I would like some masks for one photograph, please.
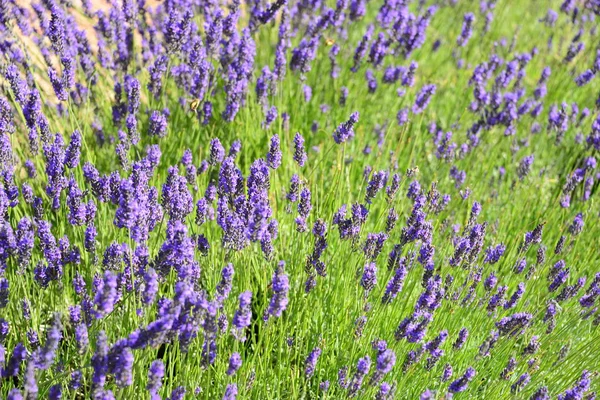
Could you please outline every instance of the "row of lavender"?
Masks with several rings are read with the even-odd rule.
[[[9,398],[132,398],[141,396],[180,398],[449,398],[458,393],[483,398],[505,397],[579,399],[595,397],[599,324],[600,270],[596,248],[598,210],[593,198],[597,190],[596,153],[600,148],[600,125],[597,74],[600,64],[595,20],[600,4],[565,0],[554,10],[526,10],[525,40],[500,38],[511,12],[507,5],[484,1],[479,4],[340,1],[332,7],[320,1],[231,2],[168,1],[152,6],[136,0],[115,1],[100,11],[88,2],[42,0],[26,6],[11,0],[0,3],[3,89],[0,99],[0,394]]]

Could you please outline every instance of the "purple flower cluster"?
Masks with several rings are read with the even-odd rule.
[[[598,1],[563,0],[559,12],[543,9],[535,32],[548,44],[525,50],[521,38],[492,40],[499,5],[485,0],[473,11],[449,1],[426,7],[423,2],[385,0],[377,4],[365,0],[248,2],[114,1],[100,8],[91,1],[46,0],[26,6],[12,0],[0,2],[0,47],[5,83],[0,99],[0,394],[12,399],[39,397],[113,399],[146,388],[151,399],[182,399],[194,389],[181,385],[193,378],[207,397],[232,399],[270,392],[283,396],[339,396],[392,399],[408,378],[418,387],[428,374],[434,389],[413,391],[428,399],[460,393],[568,399],[593,398],[595,371],[581,371],[592,358],[590,349],[569,355],[563,346],[552,369],[539,374],[558,342],[577,331],[586,341],[600,322],[600,274],[593,270],[591,245],[596,234],[600,116],[592,116],[600,66],[600,53],[591,42],[597,37]],[[330,367],[350,357],[355,366],[340,368],[336,388]],[[567,87],[577,100],[555,102]],[[278,378],[290,366],[295,372],[289,382]],[[266,382],[265,365],[276,373]],[[379,338],[394,334],[394,344]]]
[[[354,129],[355,124],[359,121],[359,112],[353,112],[347,121],[339,125],[333,134],[333,138],[336,143],[339,144],[346,142],[353,138],[355,134]]]

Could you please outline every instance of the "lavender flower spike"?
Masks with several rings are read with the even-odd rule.
[[[347,121],[339,125],[335,132],[333,134],[334,141],[339,144],[346,142],[354,137],[354,125],[358,122],[359,118],[359,112],[353,112],[350,117]]]

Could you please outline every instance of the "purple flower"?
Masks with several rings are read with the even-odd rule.
[[[363,251],[366,258],[374,262],[381,252],[385,243],[388,238],[388,235],[384,233],[369,233],[363,247]]]
[[[468,337],[469,333],[467,329],[463,327],[459,332],[458,336],[453,346],[454,349],[458,350],[462,348]]]
[[[387,182],[388,176],[388,172],[383,170],[374,173],[371,179],[368,183],[366,190],[365,201],[367,204],[371,204],[372,201],[380,190],[384,188]]]
[[[290,180],[290,188],[286,195],[286,198],[293,203],[294,203],[299,200],[298,199],[298,194],[300,190],[300,179],[297,174],[294,174]]]
[[[240,140],[235,140],[231,145],[228,154],[229,157],[235,158],[240,152],[242,148],[242,144]]]
[[[354,56],[354,63],[351,69],[352,72],[357,72],[363,59],[367,53],[368,45],[371,39],[373,33],[374,27],[373,25],[369,25],[365,34],[361,40],[358,44]],[[362,12],[361,10],[360,14],[364,14],[364,4],[362,4]],[[361,4],[361,0],[356,0],[356,4]],[[353,19],[353,15],[351,10],[351,19]],[[351,8],[352,11],[352,5]]]
[[[9,249],[16,247],[16,254],[18,258],[20,267],[24,267],[28,265],[31,259],[32,251],[34,247],[34,242],[35,236],[33,224],[29,218],[23,217],[18,223],[15,237],[13,239],[11,235],[6,235],[6,246],[7,252],[12,251]],[[4,232],[8,233],[8,229]],[[17,241],[13,244],[13,240]]]
[[[540,346],[539,340],[539,336],[533,336],[530,341],[528,345],[523,349],[523,355],[530,355],[534,354],[539,350]]]
[[[351,397],[355,396],[361,387],[365,377],[368,373],[371,365],[371,359],[367,354],[366,356],[358,360],[357,366],[357,370],[349,384],[348,392]]]
[[[54,317],[53,322],[47,334],[46,342],[43,347],[38,349],[33,355],[33,359],[35,360],[35,368],[42,370],[46,370],[50,368],[54,360],[62,335],[62,325],[59,313],[55,314]]]
[[[489,291],[495,287],[498,281],[498,280],[494,273],[492,272],[491,272],[484,282],[484,287],[486,291]]]
[[[427,363],[426,368],[431,370],[437,362],[444,354],[444,350],[439,347],[444,343],[448,336],[448,332],[446,330],[442,330],[439,335],[429,342],[425,344],[425,348],[429,352],[431,356],[427,359]]]
[[[202,109],[203,113],[203,118],[202,123],[203,125],[207,125],[209,124],[212,117],[213,111],[213,107],[212,102],[208,101],[204,101]]]
[[[486,249],[486,255],[484,259],[484,262],[489,264],[492,265],[498,262],[500,258],[504,253],[507,247],[503,244],[499,244],[494,247],[495,246],[491,246]]]
[[[158,392],[162,384],[162,378],[164,377],[165,369],[163,362],[160,360],[156,360],[152,362],[152,363],[148,371],[148,382],[146,387],[150,394],[152,400],[156,400],[160,399]]]
[[[580,379],[574,384],[574,386],[568,389],[562,394],[558,395],[558,400],[576,400],[583,399],[584,394],[589,390],[591,382],[591,374],[586,370],[584,370],[581,375]]]
[[[520,258],[522,259],[517,260],[513,269],[514,272],[518,274],[522,273],[526,267],[527,266],[526,259],[524,258]]]
[[[418,114],[424,111],[427,107],[433,95],[436,91],[436,85],[432,84],[424,85],[421,90],[417,95],[415,102],[412,108],[412,112],[415,114]]]
[[[261,70],[261,75],[257,78],[255,90],[257,96],[257,100],[260,105],[266,106],[267,101],[267,97],[272,84],[271,80],[273,79],[273,75],[270,70],[268,66],[266,66]]]
[[[544,322],[552,321],[557,311],[555,302],[552,301],[547,304],[546,311],[544,316],[543,321]]]
[[[268,129],[276,118],[277,118],[278,114],[277,108],[273,105],[267,112],[265,118],[265,119],[262,124],[262,125],[264,129]]]
[[[243,178],[241,172],[236,166],[233,157],[227,156],[221,165],[219,173],[219,187],[218,189],[220,193],[233,196],[239,192]],[[211,184],[207,189],[205,199],[211,204],[216,193],[215,187]]]
[[[379,32],[377,39],[373,43],[370,48],[369,57],[368,61],[372,63],[376,67],[380,65],[384,58],[387,52],[388,42],[383,32]]]
[[[11,63],[6,69],[5,77],[9,83],[13,94],[18,103],[24,108],[26,103],[29,92],[29,88],[26,81],[21,79],[19,70],[17,66]]]
[[[10,330],[10,327],[9,322],[2,318],[0,318],[0,343],[4,343],[6,338],[7,337]]]
[[[341,106],[345,106],[346,104],[349,93],[349,89],[346,87],[342,87],[340,90],[339,105]]]
[[[505,380],[509,380],[512,373],[515,369],[517,365],[517,361],[515,357],[511,357],[507,363],[507,364],[500,374],[500,377]]]
[[[361,286],[368,292],[373,289],[377,282],[377,278],[376,274],[377,270],[376,266],[374,262],[370,262],[365,265],[363,273],[361,280]]]
[[[32,178],[36,178],[37,174],[37,170],[35,165],[32,160],[29,159],[25,161],[24,165],[27,171],[28,177],[34,179]],[[2,159],[3,161],[4,162],[9,163],[10,161],[8,156],[6,160]]]
[[[586,294],[579,299],[580,305],[585,308],[590,308],[594,305],[597,298],[600,297],[600,275],[596,273],[596,277],[587,290]]]
[[[10,358],[7,360],[6,365],[2,372],[2,377],[14,377],[18,376],[21,366],[22,362],[27,358],[27,351],[25,347],[22,343],[17,343],[14,348]],[[0,357],[0,361],[4,361],[1,359]]]
[[[333,134],[334,141],[338,144],[346,142],[354,137],[354,125],[358,122],[359,118],[359,112],[353,112],[350,117],[347,121],[339,125],[335,132]]]
[[[151,114],[149,120],[149,135],[156,136],[160,138],[164,138],[167,134],[167,125],[168,127],[167,116],[162,112],[157,110],[153,110]]]
[[[103,266],[108,270],[119,270],[121,266],[126,248],[123,244],[112,242],[106,249],[104,253],[103,262]]]
[[[169,167],[166,181],[162,188],[162,195],[161,202],[165,210],[171,219],[181,221],[189,214],[193,211],[194,204],[192,196],[188,189],[185,177],[178,175],[178,167]]]
[[[79,165],[81,144],[82,144],[82,138],[81,133],[76,129],[71,136],[71,139],[69,145],[65,151],[64,162],[67,167],[72,169]]]
[[[208,55],[214,55],[217,51],[220,44],[223,32],[223,19],[221,9],[216,9],[210,19],[210,23],[206,29],[206,46]]]
[[[213,166],[221,163],[225,157],[225,150],[219,139],[216,138],[211,140],[210,145],[209,164]]]
[[[202,197],[197,201],[196,206],[196,210],[195,221],[196,225],[200,226],[206,222],[208,217],[209,210],[209,206],[207,201],[206,198]]]
[[[167,224],[166,238],[158,253],[155,263],[155,267],[159,273],[167,275],[171,269],[176,270],[179,280],[183,281],[187,279],[198,279],[200,272],[200,267],[194,258],[195,243],[188,235],[188,227],[180,221],[169,221]]]
[[[140,84],[138,80],[134,77],[127,74],[124,79],[124,83],[125,89],[128,105],[128,110],[129,114],[136,114],[140,106]]]
[[[243,332],[251,323],[252,312],[251,311],[251,306],[252,292],[248,291],[242,293],[239,297],[239,307],[236,311],[233,318],[232,323],[237,330],[238,335],[237,338],[242,341],[245,341],[245,335]]]
[[[266,160],[270,168],[275,169],[281,165],[282,155],[280,148],[280,141],[279,136],[275,134],[271,137],[269,151],[267,154]]]
[[[386,187],[386,193],[387,201],[390,202],[393,200],[397,192],[398,192],[401,178],[399,174],[395,173],[392,177],[392,180],[390,185]]]
[[[371,379],[371,386],[381,381],[385,375],[389,373],[395,365],[396,359],[396,355],[392,349],[386,349],[378,354],[376,362],[376,370]]]
[[[338,383],[341,388],[346,389],[348,386],[349,382],[347,381],[347,377],[348,367],[344,367],[338,370]]]
[[[452,377],[453,371],[452,367],[450,364],[446,364],[443,371],[441,379],[443,383],[447,381]]]
[[[399,126],[404,126],[409,120],[409,109],[405,107],[406,108],[402,108],[397,114],[397,121]]]
[[[415,79],[415,74],[418,67],[418,63],[415,61],[411,61],[409,67],[404,73],[402,77],[402,86],[407,87],[411,87],[414,85]]]
[[[236,400],[238,392],[237,385],[234,383],[232,383],[227,385],[223,398],[223,400]]]
[[[273,275],[271,286],[273,291],[273,296],[270,301],[267,311],[264,317],[265,320],[271,316],[276,317],[280,317],[287,307],[289,301],[288,297],[288,293],[290,289],[289,280],[288,276],[284,273],[284,262],[280,261],[276,270]]]
[[[317,55],[317,49],[320,41],[318,37],[314,37],[306,40],[306,38],[302,39],[297,47],[292,50],[292,57],[290,61],[290,69],[293,71],[298,71],[302,74],[310,73],[311,67],[311,63]]]
[[[578,213],[569,227],[569,231],[572,235],[576,236],[582,232],[584,225],[583,215],[582,213]]]
[[[134,359],[133,354],[130,348],[126,347],[118,350],[118,354],[111,354],[110,360],[112,373],[114,374],[115,378],[115,383],[120,387],[126,387],[131,385],[133,381],[132,371]]]
[[[242,364],[242,360],[240,354],[236,352],[233,352],[229,359],[229,364],[228,369],[226,373],[230,376],[235,374],[238,371]]]
[[[96,247],[96,243],[97,231],[94,225],[95,224],[89,224],[85,231],[84,240],[84,247],[87,252],[91,253],[95,253]]]
[[[178,386],[172,390],[171,395],[167,400],[183,400],[186,392],[186,389],[182,386]]]
[[[415,308],[419,310],[430,309],[428,310],[433,311],[441,305],[441,301],[444,295],[444,289],[441,284],[442,282],[441,278],[438,274],[428,279],[425,285],[425,289],[418,299]]]
[[[367,81],[368,87],[368,92],[371,93],[375,93],[377,88],[377,81],[372,70],[368,69],[365,74],[365,77]]]
[[[154,268],[148,268],[145,272],[143,276],[144,280],[144,290],[142,293],[142,301],[145,305],[149,306],[153,303],[158,292],[159,288],[158,276]]]
[[[451,383],[448,390],[453,393],[464,392],[468,387],[468,383],[473,379],[476,374],[476,370],[471,367],[469,367],[466,371],[463,376],[456,380]]]
[[[466,13],[463,19],[463,23],[461,33],[457,40],[457,44],[461,47],[464,47],[468,42],[472,34],[475,18],[473,13]]]
[[[516,313],[511,316],[502,318],[502,319],[494,324],[498,328],[500,335],[516,335],[521,333],[529,324],[533,318],[531,314],[525,313]]]
[[[298,204],[297,209],[299,215],[297,219],[296,218],[297,230],[300,232],[305,232],[307,228],[306,223],[306,219],[308,218],[309,214],[312,209],[311,200],[311,191],[307,188],[303,188],[300,194],[300,199]]]
[[[321,354],[321,350],[319,347],[315,347],[308,356],[305,361],[305,376],[308,378],[312,377],[314,373],[318,359]]]
[[[30,359],[27,364],[25,371],[24,378],[24,388],[29,398],[37,398],[38,391],[39,391],[35,375],[35,367],[34,360]]]
[[[541,386],[530,398],[530,400],[550,400],[550,397],[548,393],[548,388],[545,386]]]
[[[572,42],[569,47],[567,53],[564,58],[562,62],[568,63],[572,61],[584,48],[585,46],[583,42]]]
[[[396,225],[396,223],[398,220],[399,216],[396,210],[393,207],[389,209],[386,221],[386,229],[385,229],[388,234],[393,230]]]
[[[577,86],[583,86],[590,82],[591,80],[595,75],[596,71],[591,69],[587,69],[575,78],[575,83],[576,81]]]
[[[317,283],[316,280],[315,275],[312,273],[310,273],[307,278],[304,285],[305,291],[305,293],[309,293],[315,288]]]
[[[524,157],[521,161],[517,170],[517,173],[520,180],[523,180],[529,173],[534,160],[534,155],[531,155]]]
[[[433,259],[435,251],[435,247],[429,243],[425,242],[420,246],[419,253],[418,262],[422,264],[426,271],[432,271],[434,267]]]
[[[161,93],[162,89],[163,75],[167,72],[168,57],[164,54],[158,56],[154,61],[154,62],[148,69],[150,75],[150,79],[147,85],[149,91],[157,98]]]
[[[222,269],[221,274],[221,280],[218,284],[216,288],[216,300],[221,304],[227,299],[232,288],[232,282],[234,273],[234,269],[233,264],[229,263]]]
[[[570,272],[569,268],[564,268],[566,269],[562,269],[557,273],[549,287],[549,292],[553,292],[557,290],[561,285],[565,283],[569,276]]]
[[[11,389],[7,396],[7,400],[22,400],[24,399],[19,389],[14,388],[12,389]]]
[[[433,316],[430,312],[423,310],[419,310],[414,312],[412,316],[404,319],[399,325],[395,332],[395,336],[398,341],[405,337],[409,343],[417,343],[422,342],[426,334],[429,323],[433,320]]]
[[[510,309],[514,307],[523,295],[525,291],[525,285],[522,281],[520,284],[519,282],[517,289],[513,294],[509,300],[504,304],[504,308],[506,309]]]
[[[95,289],[94,303],[96,307],[96,318],[100,319],[113,311],[115,303],[118,299],[117,288],[117,276],[109,271],[105,271],[104,278],[98,281],[99,285]]]
[[[386,286],[386,290],[382,298],[382,303],[390,303],[397,295],[402,289],[404,281],[408,273],[406,266],[406,262],[404,258],[403,258],[398,261],[398,266],[396,269],[394,274]]]
[[[511,392],[516,393],[518,392],[529,383],[531,379],[529,374],[525,373],[520,376],[516,382],[511,385]]]
[[[275,60],[273,73],[276,80],[280,81],[284,79],[286,72],[287,59],[286,54],[288,50],[289,46],[290,17],[290,15],[287,6],[282,9],[280,24],[278,32],[278,41],[275,53]]]
[[[88,331],[86,325],[79,323],[75,328],[75,337],[77,345],[78,351],[83,354],[88,351],[89,341]]]
[[[309,103],[312,97],[312,88],[308,85],[303,85],[302,90],[303,88],[303,93],[305,101],[305,102]]]
[[[300,167],[304,166],[307,160],[306,150],[304,144],[304,139],[298,131],[294,138],[294,159]]]
[[[492,296],[491,297],[488,303],[487,308],[487,309],[490,313],[496,310],[497,307],[502,306],[505,304],[504,296],[509,288],[506,286],[499,286],[497,290],[497,293]]]

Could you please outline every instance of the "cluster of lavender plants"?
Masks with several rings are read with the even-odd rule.
[[[430,399],[470,398],[595,399],[600,369],[600,242],[597,157],[600,150],[600,63],[598,0],[523,1],[516,10],[508,0],[482,0],[478,4],[462,0],[336,0],[247,0],[109,0],[0,0],[0,399],[118,399],[294,399],[299,398]]]

